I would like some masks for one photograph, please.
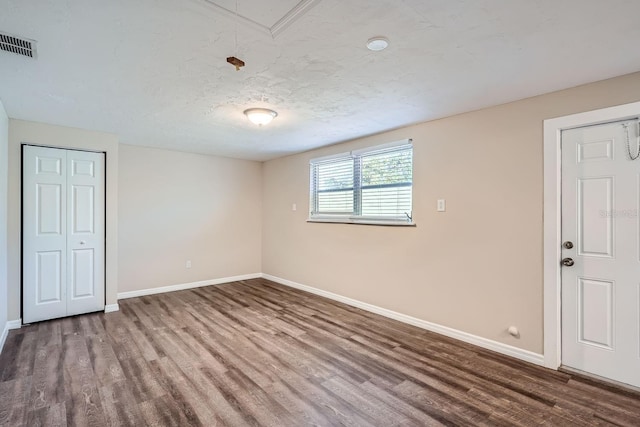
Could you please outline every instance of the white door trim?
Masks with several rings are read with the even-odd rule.
[[[561,364],[561,270],[560,266],[561,250],[561,131],[568,129],[620,120],[628,119],[640,116],[640,102],[633,103],[550,119],[544,121],[544,211],[543,260],[544,272],[543,276],[544,284],[543,290],[544,296],[544,366],[553,369],[558,369]]]

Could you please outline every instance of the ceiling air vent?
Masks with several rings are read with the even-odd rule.
[[[11,35],[2,33],[0,33],[0,50],[13,53],[20,55],[26,56],[32,58],[36,58],[36,42],[33,40],[26,39]]]

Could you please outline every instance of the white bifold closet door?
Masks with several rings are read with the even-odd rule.
[[[104,309],[105,217],[105,153],[99,153],[31,146],[24,145],[23,150],[22,211],[23,250],[23,322],[27,323],[97,311]]]

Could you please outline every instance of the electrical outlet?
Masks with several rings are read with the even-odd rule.
[[[192,263],[191,260],[187,260],[186,263],[186,268],[190,268],[192,267]]]
[[[440,212],[445,212],[446,210],[446,203],[445,199],[438,199],[437,202],[437,211]]]

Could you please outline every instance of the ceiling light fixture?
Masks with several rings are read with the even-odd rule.
[[[260,126],[268,124],[277,116],[277,112],[270,109],[262,108],[251,108],[244,111],[244,113],[252,123]]]
[[[385,49],[389,46],[389,40],[384,37],[378,36],[369,39],[366,44],[367,48],[372,51],[381,51]]]

